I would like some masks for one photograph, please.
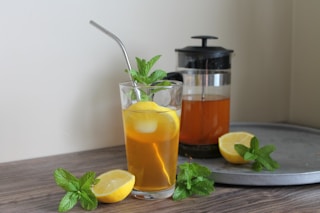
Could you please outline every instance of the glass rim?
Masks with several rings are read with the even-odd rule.
[[[172,83],[173,84],[165,86],[163,85],[145,85],[137,84],[136,88],[160,88],[158,87],[164,88],[171,89],[169,88],[181,87],[183,86],[183,82],[175,80],[160,80],[156,82],[159,82],[168,81]],[[135,87],[131,81],[125,81],[127,82],[122,82],[118,84],[123,87],[135,88]]]

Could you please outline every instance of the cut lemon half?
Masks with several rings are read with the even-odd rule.
[[[224,159],[229,162],[235,164],[241,164],[248,163],[248,161],[245,161],[237,152],[234,148],[235,143],[236,144],[241,144],[245,146],[250,147],[250,144],[251,140],[254,136],[253,134],[246,132],[232,132],[224,134],[220,137],[219,138],[218,142],[219,150]]]
[[[97,179],[100,179],[98,183],[92,187],[92,191],[96,197],[98,201],[105,203],[113,203],[121,201],[127,197],[131,192],[133,188],[135,181],[135,176],[127,171],[118,169],[116,170],[112,170],[104,173],[98,176]]]

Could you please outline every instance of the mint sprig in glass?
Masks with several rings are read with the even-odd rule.
[[[140,90],[140,100],[143,101],[147,101],[151,99],[150,97],[157,92],[161,90],[165,89],[165,86],[169,86],[172,84],[168,81],[167,80],[163,80],[167,75],[167,74],[164,70],[158,69],[151,72],[152,67],[154,66],[156,62],[160,59],[161,55],[156,55],[148,61],[147,60],[136,57],[137,69],[132,69],[130,70],[126,69],[125,72],[127,72],[138,85],[147,86],[160,86],[157,89],[151,88],[147,91]],[[136,99],[137,99],[136,94],[136,92],[132,91],[130,95]],[[162,86],[164,86],[162,89],[161,85]]]

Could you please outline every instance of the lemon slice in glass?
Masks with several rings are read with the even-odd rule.
[[[152,141],[156,138],[159,140],[165,141],[177,135],[179,130],[180,120],[176,110],[166,107],[160,106],[154,102],[150,101],[142,101],[136,103],[132,105],[127,109],[123,111],[123,116],[125,123],[126,134],[135,139],[139,141]]]

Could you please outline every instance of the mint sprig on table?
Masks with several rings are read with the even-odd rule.
[[[176,187],[173,196],[173,200],[181,200],[191,196],[197,195],[198,196],[206,196],[212,194],[210,193],[214,191],[214,181],[210,178],[211,172],[207,167],[199,165],[200,164],[194,163],[184,163],[179,165],[179,172],[177,176]]]
[[[57,185],[64,189],[66,193],[59,203],[58,212],[66,212],[70,210],[80,201],[81,207],[86,210],[93,210],[97,208],[98,204],[97,199],[91,190],[91,186],[97,184],[100,180],[95,178],[95,173],[90,171],[86,173],[79,179],[66,170],[61,168],[59,168],[54,171],[54,177]],[[195,163],[184,163],[179,165],[179,172],[177,178],[175,190],[172,199],[176,201],[181,200],[194,195],[199,196],[206,196],[211,194],[214,190],[214,181],[210,178],[211,172],[208,168],[199,164]]]
[[[275,146],[273,145],[266,145],[260,148],[259,147],[259,142],[257,138],[258,137],[253,137],[250,142],[250,147],[240,144],[235,144],[234,147],[238,154],[244,158],[244,160],[250,161],[254,161],[252,165],[252,169],[255,171],[259,172],[265,169],[270,171],[274,171],[274,170],[279,168],[280,167],[279,163],[271,158],[270,154],[274,151],[275,151]]]
[[[167,76],[167,74],[164,70],[158,69],[151,72],[152,67],[154,66],[156,62],[160,59],[161,55],[157,55],[152,58],[148,61],[147,60],[136,57],[137,69],[125,70],[125,72],[129,73],[131,76],[133,81],[134,81],[139,85],[148,86],[152,85],[153,86],[170,86],[171,84],[168,80],[159,81],[163,79]],[[163,89],[164,88],[160,88],[147,91],[140,90],[141,100],[150,100],[150,95],[151,95]],[[134,94],[133,90],[131,95],[135,96],[135,92]]]
[[[91,190],[91,186],[98,183],[99,180],[94,177],[96,176],[95,172],[88,172],[83,175],[80,179],[77,178],[69,172],[61,168],[59,168],[54,171],[54,176],[56,184],[62,188],[66,191],[66,193],[59,203],[58,212],[65,212],[71,210],[80,200],[81,207],[86,210],[93,210],[97,208],[98,202],[95,196]]]

